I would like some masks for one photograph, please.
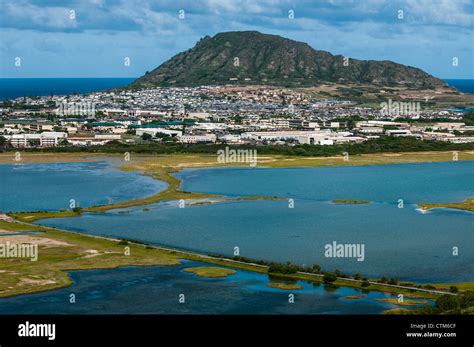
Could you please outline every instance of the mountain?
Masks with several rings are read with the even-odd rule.
[[[128,88],[145,88],[157,86],[184,86],[238,84],[255,84],[289,86],[314,86],[327,83],[348,84],[369,84],[377,86],[397,86],[404,85],[411,88],[434,88],[444,86],[444,82],[417,68],[407,66],[388,61],[359,60],[351,58],[347,60],[341,55],[333,55],[328,52],[315,50],[307,44],[274,35],[263,34],[255,31],[218,33],[213,37],[207,36],[203,38],[192,48],[176,55],[152,71],[134,81]]]

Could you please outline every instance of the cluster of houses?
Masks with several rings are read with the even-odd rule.
[[[137,91],[98,92],[85,95],[57,96],[22,98],[21,105],[29,105],[32,109],[0,108],[0,134],[15,147],[75,145],[79,146],[100,145],[113,141],[121,141],[129,143],[148,141],[175,141],[188,144],[197,143],[260,144],[292,145],[299,144],[331,145],[349,143],[358,143],[381,136],[414,137],[423,140],[436,140],[457,143],[474,142],[474,127],[463,124],[460,113],[431,110],[419,111],[410,122],[399,122],[389,114],[382,117],[379,109],[359,106],[349,101],[335,100],[317,100],[303,94],[283,88],[243,87],[230,86],[212,87],[201,86],[193,88],[159,88]],[[427,121],[440,118],[453,120],[448,122]]]
[[[101,145],[111,141],[119,141],[134,142],[146,139],[150,141],[167,141],[171,140],[188,144],[203,143],[254,144],[292,145],[296,144],[327,145],[358,143],[382,136],[404,137],[408,136],[426,140],[436,140],[457,143],[474,142],[474,137],[462,135],[474,132],[474,126],[467,126],[462,122],[438,122],[430,124],[375,120],[358,121],[350,127],[347,122],[324,121],[287,118],[262,118],[256,115],[245,118],[245,121],[210,121],[210,113],[187,114],[181,119],[173,119],[169,113],[135,111],[133,115],[124,115],[122,110],[110,110],[104,109],[100,120],[84,118],[62,118],[55,122],[40,118],[28,119],[5,120],[0,122],[0,134],[15,147],[25,147],[38,146],[45,147],[58,146],[66,144],[80,146]]]

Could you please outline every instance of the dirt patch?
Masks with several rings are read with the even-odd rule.
[[[8,236],[3,236],[0,240],[4,243],[9,242],[18,244],[23,243],[32,244],[36,244],[39,246],[50,247],[73,246],[75,245],[69,243],[45,237],[37,237],[26,235],[10,235]]]
[[[80,258],[92,258],[97,256],[101,254],[102,253],[97,250],[93,249],[87,249],[89,250],[85,250],[86,255]]]
[[[25,278],[21,278],[18,284],[19,286],[26,285],[31,285],[40,286],[45,285],[54,284],[57,282],[53,280],[43,279],[39,279]]]

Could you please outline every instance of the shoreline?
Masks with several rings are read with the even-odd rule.
[[[424,211],[428,211],[434,209],[450,209],[474,212],[474,198],[468,198],[461,202],[439,203],[418,203],[417,205],[421,207],[423,212]]]

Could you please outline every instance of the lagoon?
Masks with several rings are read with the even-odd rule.
[[[97,161],[99,162],[11,164],[0,165],[0,211],[6,212],[11,211],[29,211],[70,209],[71,198],[75,201],[76,206],[85,207],[96,205],[128,200],[153,194],[166,188],[166,184],[135,172],[126,172],[117,169],[114,163],[107,161]]]
[[[236,201],[180,208],[176,202],[164,202],[148,206],[129,208],[125,215],[118,210],[95,214],[86,212],[82,217],[44,220],[38,223],[92,234],[133,239],[207,253],[219,253],[232,256],[237,246],[241,255],[250,258],[307,264],[319,264],[328,272],[337,268],[349,274],[358,272],[371,277],[387,276],[419,282],[439,282],[472,281],[474,277],[474,220],[471,212],[443,209],[421,213],[416,202],[460,201],[474,195],[474,162],[460,162],[278,169],[244,168],[195,169],[181,171],[176,175],[183,180],[183,190],[237,196],[267,195],[294,198],[294,208],[289,208],[288,201]],[[328,258],[324,256],[325,245],[334,243],[364,244],[365,253],[364,262],[351,258]],[[332,203],[333,199],[368,199],[371,204],[349,205]],[[459,247],[459,255],[453,255],[453,247]],[[402,199],[404,208],[399,208]]]

